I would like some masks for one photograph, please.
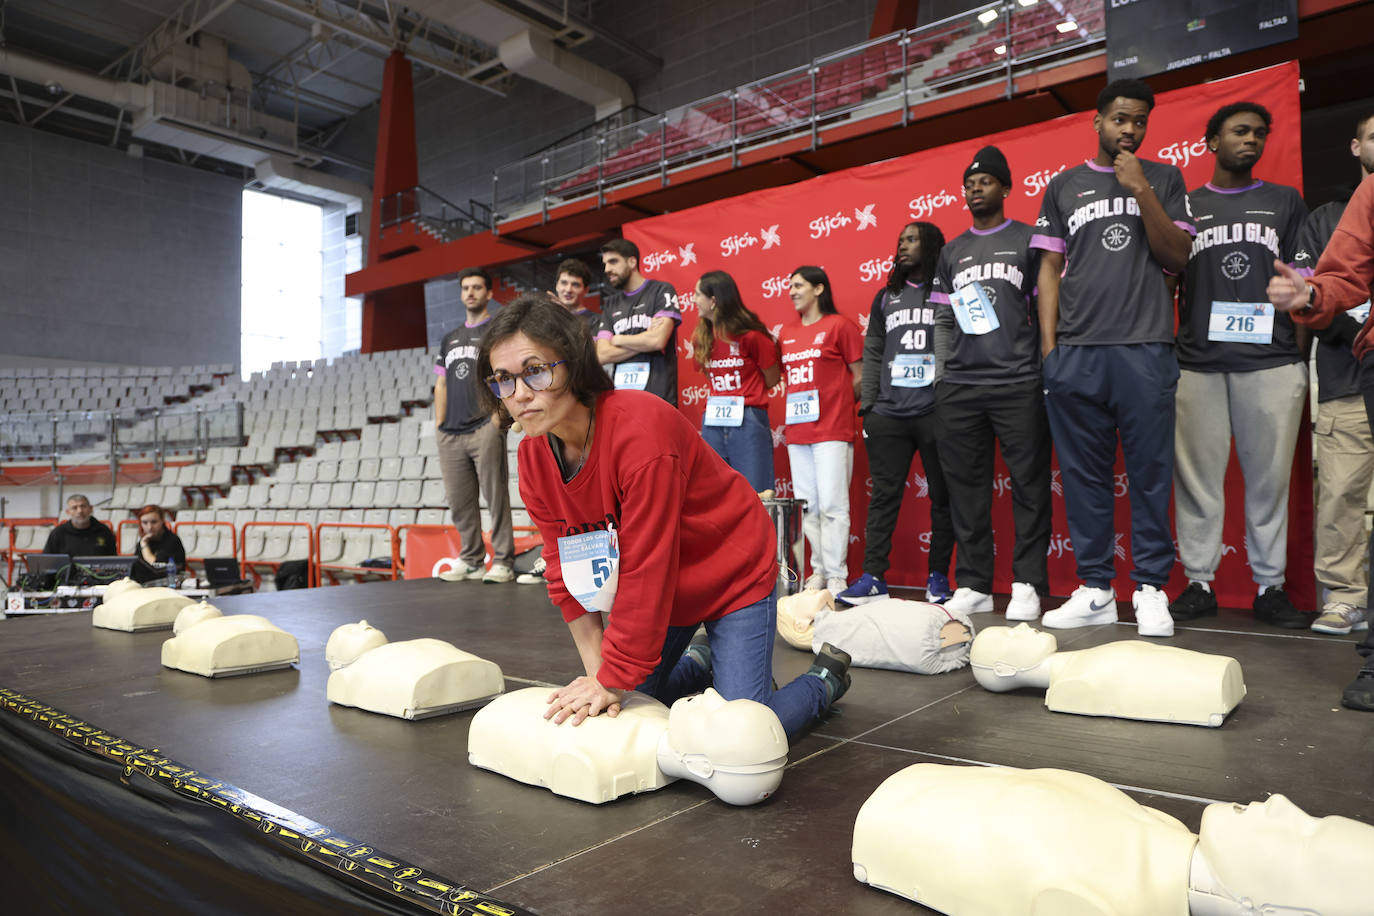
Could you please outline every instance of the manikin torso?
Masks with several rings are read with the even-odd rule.
[[[1217,727],[1246,694],[1240,665],[1235,659],[1135,640],[1114,642],[1077,651],[1059,652],[1054,636],[1021,623],[1016,628],[990,627],[980,632],[974,641],[970,661],[979,684],[990,691],[1002,692],[1024,687],[1046,689],[1046,707],[1054,711]]]

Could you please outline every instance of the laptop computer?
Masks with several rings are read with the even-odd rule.
[[[25,581],[21,588],[34,591],[49,591],[66,582],[72,558],[69,554],[21,554],[25,567]]]
[[[74,557],[72,561],[72,569],[68,577],[69,583],[80,586],[105,585],[126,577],[130,577],[137,558],[130,556],[126,557],[112,556],[97,556],[93,557]]]
[[[240,587],[249,584],[242,576],[238,560],[232,557],[211,557],[204,560],[204,577],[211,589],[224,589]]]

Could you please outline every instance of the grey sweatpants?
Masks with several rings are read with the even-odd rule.
[[[469,566],[485,566],[485,548],[482,535],[479,494],[486,500],[492,522],[493,565],[511,566],[514,558],[513,530],[508,487],[508,464],[505,429],[490,421],[471,433],[457,435],[436,429],[436,442],[442,474],[453,521],[461,540],[460,559]]]
[[[1222,532],[1225,509],[1224,484],[1233,436],[1245,487],[1246,548],[1254,580],[1261,588],[1284,584],[1287,558],[1289,484],[1297,434],[1308,389],[1308,376],[1305,364],[1293,363],[1268,369],[1229,373],[1181,372],[1176,399],[1175,466],[1175,523],[1180,557],[1189,580],[1212,582],[1222,555]]]

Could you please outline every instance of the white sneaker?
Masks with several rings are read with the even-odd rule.
[[[805,579],[803,586],[803,590],[822,590],[826,588],[826,578],[817,573],[814,573]]]
[[[968,614],[994,611],[993,597],[989,594],[984,593],[965,587],[961,587],[956,589],[952,597],[944,603],[945,608],[951,610],[958,610]]]
[[[482,578],[485,571],[481,566],[470,566],[460,560],[457,565],[446,571],[439,574],[437,578],[447,582],[452,582],[478,579]]]
[[[1329,602],[1323,608],[1322,612],[1310,626],[1313,631],[1337,635],[1346,635],[1353,631],[1360,631],[1369,629],[1365,610],[1344,602]]]
[[[1109,589],[1101,589],[1081,584],[1060,607],[1045,613],[1041,620],[1042,625],[1048,628],[1071,628],[1116,622],[1118,618],[1114,593]]]
[[[547,568],[546,560],[541,555],[535,563],[529,572],[520,574],[515,581],[519,584],[547,584],[545,573]]]
[[[837,596],[846,590],[848,586],[846,579],[842,577],[832,577],[826,580],[826,587],[830,592],[832,596]]]
[[[1034,586],[1028,583],[1017,582],[1012,584],[1011,598],[1006,611],[1007,620],[1022,621],[1033,621],[1039,618],[1041,613],[1041,604],[1040,597]]]
[[[502,564],[493,564],[480,579],[485,583],[507,583],[511,582],[516,578],[510,566]]]
[[[1174,622],[1168,610],[1168,598],[1165,592],[1156,587],[1148,585],[1141,585],[1132,593],[1132,604],[1135,612],[1139,636],[1170,637],[1174,635]]]

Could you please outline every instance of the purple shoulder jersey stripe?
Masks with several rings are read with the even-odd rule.
[[[1031,248],[1034,248],[1062,253],[1066,253],[1066,245],[1065,240],[1037,233],[1032,235],[1029,244]]]
[[[601,331],[597,334],[595,339],[600,340],[610,340],[615,335],[609,331]]]
[[[930,292],[927,298],[930,303],[950,305],[950,300],[948,295],[942,292]]]
[[[663,310],[655,313],[653,317],[655,318],[662,317],[666,317],[676,321],[681,322],[682,318],[681,314],[679,312]]]
[[[1173,221],[1175,225],[1189,233],[1191,236],[1195,237],[1197,232],[1196,227],[1190,223],[1179,220]]]
[[[446,375],[446,371],[444,366],[436,363],[434,370],[435,374],[442,377]]]

